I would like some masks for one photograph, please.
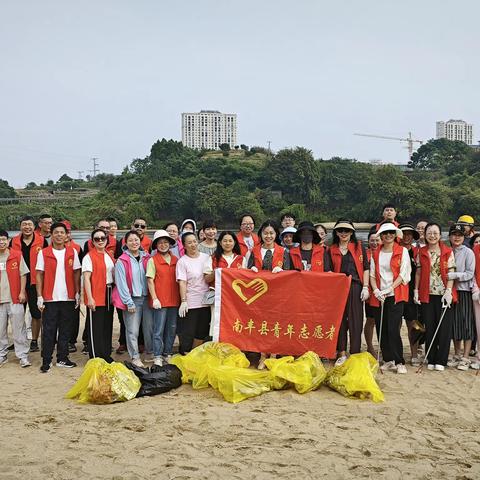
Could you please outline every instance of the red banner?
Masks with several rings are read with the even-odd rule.
[[[326,358],[335,358],[338,333],[347,299],[350,286],[350,278],[343,274],[310,272],[287,271],[274,274],[264,271],[256,273],[250,270],[226,269],[217,269],[216,276],[214,340],[231,343],[242,350],[285,355],[300,355],[308,351],[313,351]]]

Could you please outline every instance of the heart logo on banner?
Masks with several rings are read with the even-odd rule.
[[[254,302],[268,291],[268,286],[266,282],[262,279],[257,278],[247,283],[241,280],[237,279],[232,282],[232,287],[236,294],[248,305]]]

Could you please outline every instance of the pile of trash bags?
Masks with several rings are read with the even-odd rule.
[[[172,358],[172,363],[182,371],[182,383],[191,383],[194,389],[206,388],[210,386],[216,390],[229,402],[236,403],[272,390],[292,388],[301,394],[315,390],[323,383],[347,397],[367,399],[371,399],[375,402],[383,401],[384,397],[375,380],[375,376],[378,366],[376,360],[367,352],[353,355],[341,366],[332,368],[328,373],[318,355],[310,351],[295,359],[291,356],[266,359],[265,364],[268,370],[261,371],[248,368],[249,362],[245,355],[236,347],[228,343],[207,342],[196,348],[185,356],[177,355]]]
[[[128,362],[124,364],[114,362],[110,364],[99,358],[89,360],[80,378],[71,390],[67,393],[66,398],[76,399],[82,403],[91,403],[104,404],[130,400],[136,397],[156,395],[178,387],[183,383],[190,383],[194,389],[212,387],[221,394],[226,401],[234,403],[274,390],[293,388],[301,394],[316,390],[323,383],[346,397],[362,399],[370,399],[376,402],[384,402],[384,396],[375,380],[378,364],[373,356],[367,352],[351,355],[341,366],[335,366],[327,372],[319,356],[315,353],[310,351],[297,358],[290,356],[265,359],[266,370],[261,371],[249,368],[250,364],[245,354],[236,347],[227,343],[207,342],[194,349],[185,356],[175,354],[170,365],[139,368]]]
[[[157,395],[179,387],[182,383],[181,372],[175,365],[156,366],[154,365],[150,368],[139,368],[128,362],[122,363],[114,362],[109,364],[104,359],[95,358],[88,361],[80,378],[66,395],[66,399],[76,399],[81,403],[106,404],[127,401],[137,397]]]

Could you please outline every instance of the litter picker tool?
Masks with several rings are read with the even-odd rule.
[[[381,304],[380,324],[380,327],[378,337],[378,344],[377,361],[378,366],[379,364],[380,354],[381,350],[381,346],[382,330],[383,326],[384,308],[384,301],[382,301]],[[380,367],[380,371],[383,375],[383,371]]]

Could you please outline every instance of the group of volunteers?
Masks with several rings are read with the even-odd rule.
[[[125,236],[117,237],[118,225],[114,218],[99,219],[83,247],[72,240],[70,221],[54,221],[48,213],[37,219],[27,216],[21,218],[19,234],[10,239],[8,231],[0,230],[0,366],[8,362],[8,351],[13,349],[21,367],[30,367],[29,352],[41,352],[41,373],[49,372],[56,352],[56,366],[69,368],[77,366],[68,356],[75,351],[80,329],[80,316],[85,315],[82,353],[112,362],[112,335],[115,310],[121,326],[116,354],[127,352],[133,364],[140,367],[146,362],[162,365],[169,363],[177,336],[179,353],[184,354],[212,337],[215,270],[219,268],[267,270],[277,275],[286,270],[341,273],[351,277],[350,289],[338,335],[336,365],[342,365],[348,355],[361,352],[363,332],[368,351],[382,360],[381,370],[403,374],[407,372],[401,333],[402,318],[407,324],[411,366],[427,363],[429,370],[442,371],[448,366],[459,370],[480,369],[477,333],[480,329],[480,234],[475,233],[473,218],[464,214],[449,229],[449,246],[441,240],[441,226],[434,222],[398,223],[396,205],[385,204],[381,220],[370,229],[366,246],[356,235],[356,228],[350,220],[341,218],[334,224],[330,244],[325,226],[307,221],[297,222],[293,213],[284,214],[279,221],[265,220],[255,234],[255,220],[249,213],[239,218],[239,231],[225,230],[218,232],[214,221],[204,221],[200,230],[193,219],[186,219],[180,224],[169,222],[149,239],[145,218],[135,218]],[[264,368],[268,351],[258,357],[258,368]],[[374,330],[379,340],[380,351],[376,352],[373,343]],[[14,344],[9,346],[8,327],[10,323]],[[449,358],[452,339],[454,350]]]

